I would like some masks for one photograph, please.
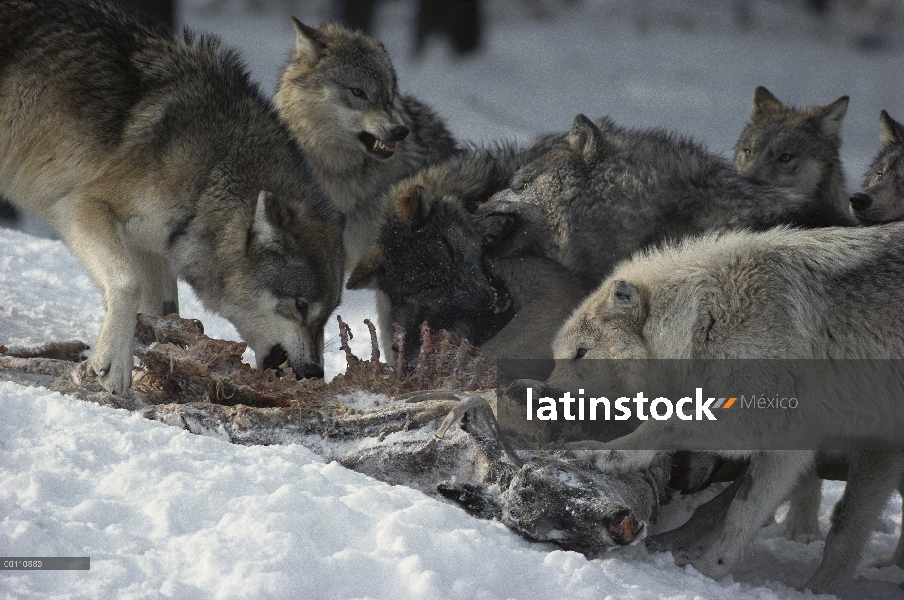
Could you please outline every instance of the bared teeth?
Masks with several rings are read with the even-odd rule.
[[[278,366],[276,372],[279,377],[283,377],[287,375],[292,372],[292,369],[288,359]]]
[[[397,144],[393,142],[385,142],[377,138],[374,143],[374,148],[379,150],[392,151],[396,148]]]

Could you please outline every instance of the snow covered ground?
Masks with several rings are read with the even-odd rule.
[[[766,527],[733,578],[718,583],[672,563],[671,556],[631,546],[595,560],[522,540],[497,523],[474,520],[461,511],[409,489],[389,486],[322,460],[301,446],[239,448],[42,390],[0,383],[0,556],[91,556],[90,572],[0,572],[0,598],[502,598],[785,599],[813,597],[796,591],[817,566],[823,542],[804,545],[783,540],[780,525]],[[589,1],[551,12],[540,22],[532,12],[554,3],[527,1],[491,4],[488,43],[480,55],[456,60],[437,44],[419,62],[408,59],[410,4],[392,1],[379,16],[378,31],[396,62],[401,88],[431,103],[463,140],[526,139],[542,132],[566,129],[576,113],[610,117],[631,126],[661,126],[692,135],[727,156],[746,119],[754,87],[764,84],[781,99],[802,105],[825,104],[846,93],[852,97],[844,128],[843,158],[854,189],[878,147],[878,111],[904,120],[904,63],[900,38],[891,37],[891,48],[877,53],[859,53],[851,42],[863,24],[837,15],[824,23],[777,2],[754,2],[755,27],[741,32],[725,3],[708,0],[665,2]],[[102,297],[62,243],[0,229],[0,344],[77,338],[92,343],[103,319]],[[259,14],[246,12],[236,0],[215,13],[198,1],[185,7],[181,19],[197,28],[217,32],[242,51],[267,91],[292,48],[293,35],[285,3]],[[901,501],[895,495],[871,539],[858,575],[840,594],[841,598],[901,599],[901,569],[865,566],[890,554],[901,527]],[[367,293],[347,293],[338,313],[360,333],[354,340],[363,355],[367,342],[361,319],[373,315],[373,300]],[[179,286],[183,315],[202,319],[209,336],[236,339],[233,326],[203,309],[186,286]],[[666,508],[662,528],[679,524],[700,499],[683,498]],[[328,13],[324,2],[298,3],[294,15],[315,25]],[[826,483],[821,514],[823,533],[843,485]],[[330,374],[345,368],[334,340],[325,365]],[[326,333],[336,340],[334,321]]]

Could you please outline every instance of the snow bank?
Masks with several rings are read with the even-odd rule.
[[[91,556],[91,571],[45,572],[3,572],[0,587],[11,598],[232,598],[606,598],[797,598],[803,595],[773,583],[770,590],[727,581],[719,584],[691,570],[675,567],[669,554],[650,554],[636,546],[590,562],[578,554],[522,540],[497,523],[475,520],[460,510],[402,486],[390,486],[322,460],[302,446],[241,447],[194,435],[122,411],[102,408],[45,391],[0,382],[0,554],[16,556]]]

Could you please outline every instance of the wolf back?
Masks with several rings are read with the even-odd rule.
[[[274,102],[311,161],[330,198],[346,218],[347,271],[351,270],[376,236],[375,226],[382,213],[381,199],[391,184],[414,173],[423,167],[447,158],[458,151],[457,144],[440,119],[431,109],[413,97],[399,93],[396,74],[386,49],[378,40],[331,24],[315,30],[293,19],[296,35],[296,53],[280,76]]]
[[[691,140],[660,130],[635,130],[619,127],[606,118],[593,122],[578,114],[566,139],[537,160],[522,166],[513,177],[509,188],[496,194],[478,210],[478,214],[500,217],[507,215],[517,221],[511,236],[494,251],[499,255],[533,253],[553,259],[572,270],[589,288],[599,284],[617,263],[642,248],[710,230],[765,229],[784,223],[805,226],[853,225],[853,220],[834,206],[815,201],[789,189],[753,182],[739,175],[727,162]]]
[[[320,374],[323,323],[340,299],[342,272],[341,216],[328,201],[297,143],[257,88],[234,52],[222,49],[216,39],[186,32],[177,39],[166,29],[126,16],[112,5],[88,0],[56,3],[21,0],[1,0],[0,11],[0,194],[52,222],[103,292],[107,313],[94,351],[87,364],[109,391],[121,392],[129,387],[133,360],[131,349],[137,311],[158,315],[178,309],[176,277],[189,281],[206,307],[227,317],[255,352],[259,365],[275,367],[287,361],[299,376]]]
[[[868,228],[830,228],[810,231],[776,228],[762,233],[742,232],[713,234],[641,253],[617,266],[610,277],[576,310],[553,344],[558,363],[549,383],[557,387],[587,371],[591,359],[654,358],[683,359],[829,359],[837,369],[840,359],[904,359],[904,321],[898,308],[904,299],[904,286],[898,280],[904,270],[904,225],[898,223]],[[868,440],[893,451],[829,450],[843,454],[848,464],[848,485],[827,539],[823,562],[808,584],[815,593],[829,593],[851,575],[870,530],[904,468],[900,430],[904,423],[901,403],[875,398],[863,381],[844,380],[844,391],[817,391],[824,381],[811,382],[810,398],[822,403],[806,413],[765,414],[754,411],[723,411],[710,429],[678,420],[647,420],[635,432],[604,445],[589,443],[590,448],[632,452],[599,456],[600,460],[627,460],[636,468],[657,455],[651,448],[711,449],[727,442],[737,448],[754,448],[806,438],[809,450],[767,452],[725,451],[724,456],[750,456],[750,467],[729,509],[721,536],[714,537],[701,556],[690,559],[698,570],[718,579],[728,573],[764,521],[812,466],[818,450],[835,449],[839,440]],[[898,373],[881,381],[894,394],[904,387],[904,380]],[[868,361],[849,361],[857,377],[866,377]]]

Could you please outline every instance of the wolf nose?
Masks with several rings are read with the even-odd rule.
[[[870,207],[872,200],[870,195],[860,192],[856,192],[850,198],[850,204],[853,210],[858,211],[864,210]]]
[[[302,372],[302,378],[324,378],[324,372],[323,367],[319,365],[314,363],[309,363],[304,365]]]
[[[635,516],[628,509],[624,509],[614,514],[608,516],[603,519],[604,524],[609,531],[611,539],[618,544],[627,545],[635,541],[644,528],[643,523],[637,520]]]
[[[402,141],[406,138],[410,131],[408,127],[404,125],[397,125],[391,129],[389,133],[389,137],[387,141],[396,142]]]

